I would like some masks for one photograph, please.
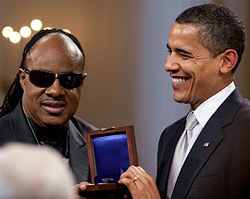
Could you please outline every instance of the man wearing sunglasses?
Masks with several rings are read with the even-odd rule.
[[[76,178],[77,182],[87,181],[89,176],[89,166],[87,156],[87,149],[85,137],[85,133],[95,127],[74,116],[79,104],[83,82],[87,74],[84,71],[84,53],[79,42],[73,35],[58,29],[46,29],[35,34],[25,47],[23,52],[22,59],[17,75],[6,96],[0,110],[0,145],[9,142],[14,142],[33,143],[39,145],[48,145],[58,150],[63,156],[65,161],[69,163]]]

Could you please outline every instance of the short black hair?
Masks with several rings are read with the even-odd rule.
[[[21,63],[20,64],[19,68],[25,69],[26,65],[26,60],[27,56],[31,50],[38,40],[45,36],[49,34],[56,33],[60,33],[65,35],[71,39],[77,46],[81,52],[83,56],[84,61],[85,59],[85,55],[82,47],[78,39],[73,35],[61,29],[58,29],[54,28],[52,29],[43,29],[36,33],[25,46],[23,50]],[[16,106],[21,99],[23,94],[23,90],[21,86],[19,77],[19,73],[18,72],[6,95],[0,108],[0,117],[1,117],[12,111]]]
[[[241,60],[241,58],[245,48],[245,42],[246,38],[244,25],[237,15],[229,9],[221,5],[212,3],[210,4],[205,4],[196,6],[189,8],[183,12],[176,18],[175,22],[181,24],[190,24],[198,28],[198,40],[200,44],[207,48],[211,54],[215,57],[228,49],[234,49],[237,53],[239,57],[235,67],[234,66],[233,72],[236,70]]]

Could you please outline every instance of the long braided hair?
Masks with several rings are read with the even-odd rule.
[[[22,97],[23,93],[23,90],[20,83],[19,73],[18,72],[6,95],[0,108],[0,117],[1,117],[11,112],[12,112],[19,102]],[[24,69],[25,69],[26,62],[26,58],[28,54],[37,41],[43,37],[49,34],[54,33],[60,33],[65,35],[69,37],[77,46],[82,53],[83,54],[83,58],[85,58],[83,50],[81,45],[77,38],[73,35],[60,29],[52,28],[54,29],[45,29],[41,30],[34,35],[31,39],[25,46],[22,54],[22,58],[21,63],[19,68]]]

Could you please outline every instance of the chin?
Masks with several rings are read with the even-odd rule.
[[[176,101],[178,103],[185,103],[183,99],[179,97],[174,96],[173,98],[175,102]]]
[[[68,122],[68,120],[57,118],[52,118],[50,119],[46,119],[48,120],[44,121],[44,124],[48,127],[61,127],[65,126]]]
[[[58,128],[66,126],[67,123],[62,123],[64,124],[60,123],[48,123],[47,122],[46,127],[49,127]]]
[[[187,104],[188,102],[188,97],[186,97],[183,95],[177,94],[173,94],[173,99],[178,103],[183,103]]]

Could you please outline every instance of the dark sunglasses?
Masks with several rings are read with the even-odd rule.
[[[31,83],[38,87],[45,88],[49,87],[54,84],[55,79],[59,79],[59,81],[62,87],[66,89],[72,89],[77,88],[81,86],[84,79],[86,78],[87,74],[87,73],[82,74],[80,73],[75,73],[71,72],[67,73],[60,73],[60,74],[49,72],[37,70],[32,70],[24,69],[24,72],[28,74],[29,75],[29,79]]]

